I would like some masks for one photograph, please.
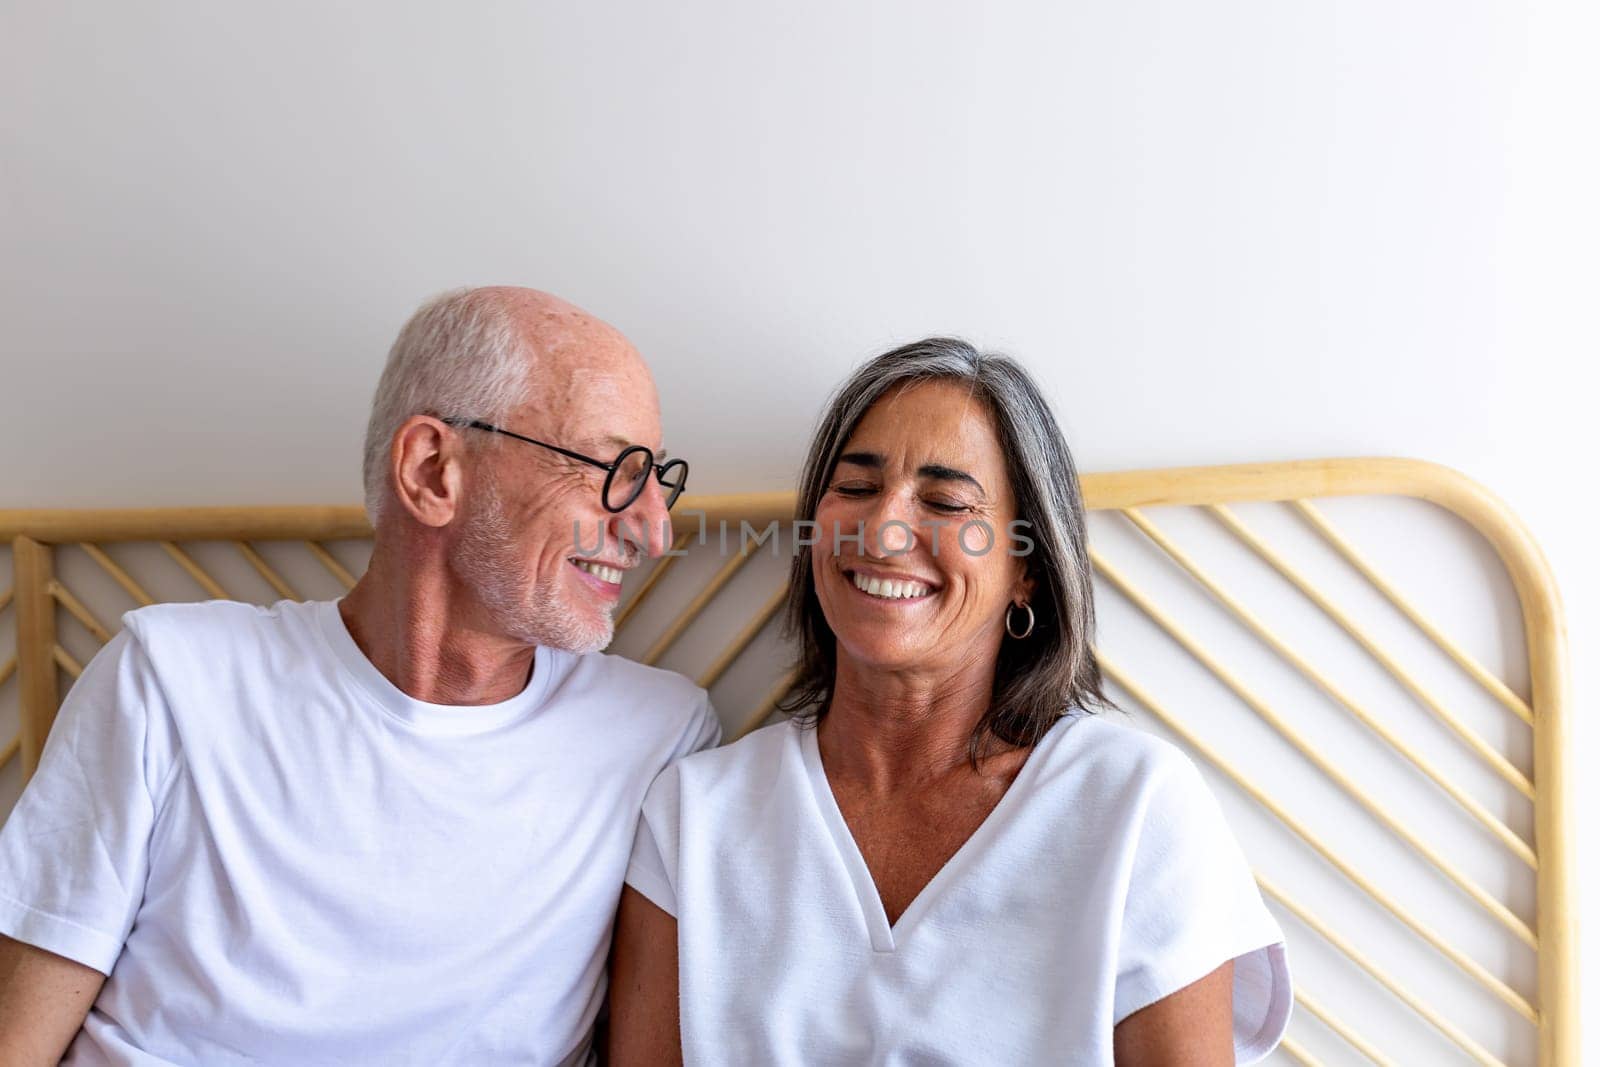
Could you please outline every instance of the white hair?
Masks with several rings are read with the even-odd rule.
[[[369,519],[376,525],[388,496],[389,458],[393,436],[406,419],[418,414],[480,418],[497,423],[526,399],[530,387],[529,354],[513,316],[496,296],[482,289],[460,289],[441,294],[421,306],[402,328],[390,352],[374,396],[364,444],[363,471],[365,506]]]

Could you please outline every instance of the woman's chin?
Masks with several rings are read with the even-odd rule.
[[[880,640],[847,643],[841,640],[838,646],[841,661],[848,659],[855,668],[876,674],[914,670],[927,665],[928,658],[924,650],[901,643],[886,643]]]

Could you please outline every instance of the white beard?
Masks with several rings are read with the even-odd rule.
[[[516,549],[513,527],[497,485],[486,481],[454,551],[454,569],[476,594],[500,632],[527,645],[550,647],[580,654],[604,649],[612,641],[614,625],[610,609],[597,612],[585,605],[573,605],[563,587],[564,575],[546,576],[528,572]]]

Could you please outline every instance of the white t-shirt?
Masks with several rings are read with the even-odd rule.
[[[647,799],[626,881],[678,920],[682,1043],[688,1064],[842,1065],[1111,1064],[1114,1024],[1235,959],[1233,1028],[1237,1059],[1246,1064],[1267,1055],[1286,1029],[1292,995],[1282,936],[1214,799],[1192,763],[1178,748],[1101,716],[1076,714],[1058,723],[1037,746],[988,818],[890,927],[868,870],[828,786],[813,730],[781,722],[722,749],[692,756],[661,773]]]
[[[64,703],[34,778],[0,834],[0,932],[110,974],[65,1062],[76,1064],[584,1063],[604,987],[609,937],[640,806],[652,777],[675,758],[716,741],[719,728],[703,691],[676,675],[605,655],[574,655],[539,647],[526,690],[501,704],[452,708],[413,700],[389,683],[353,642],[333,602],[255,606],[216,602],[148,608],[125,615],[126,628],[93,660]]]

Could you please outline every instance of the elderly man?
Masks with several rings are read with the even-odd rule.
[[[423,307],[400,333],[378,387],[367,435],[364,486],[376,537],[369,571],[343,601],[258,607],[222,601],[136,610],[67,696],[34,778],[0,836],[0,1063],[101,1064],[586,1063],[604,987],[608,941],[642,798],[655,774],[674,759],[715,742],[719,729],[704,692],[678,676],[605,655],[622,572],[663,549],[669,507],[683,484],[685,464],[661,461],[658,397],[640,356],[616,330],[551,295],[513,288],[450,293]]]

